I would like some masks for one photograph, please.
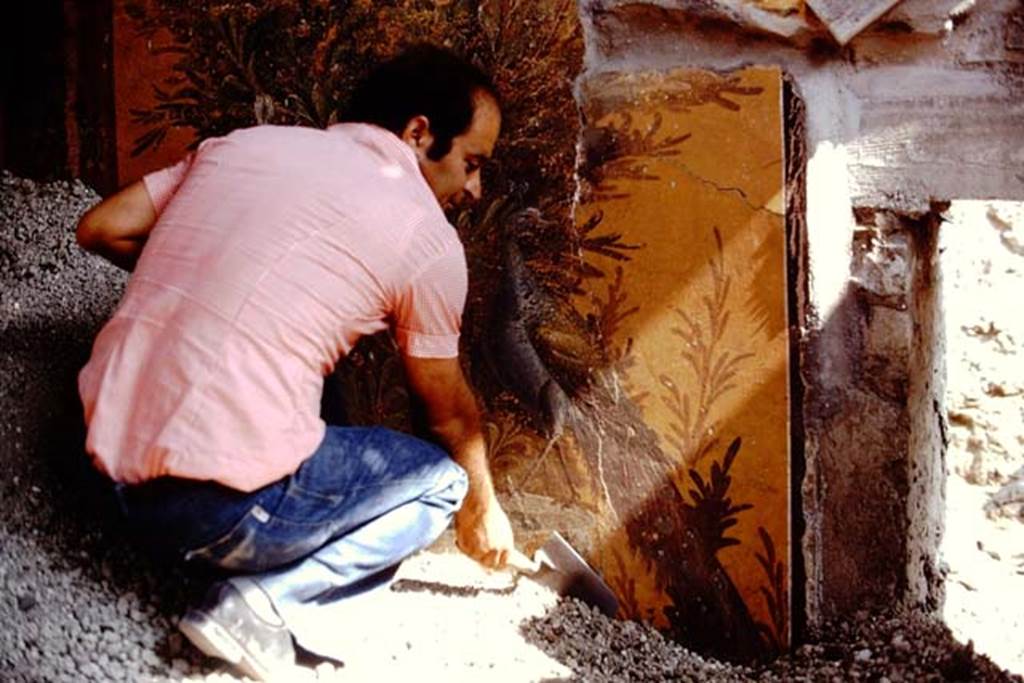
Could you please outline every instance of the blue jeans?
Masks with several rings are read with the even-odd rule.
[[[262,588],[299,643],[314,651],[322,650],[302,642],[309,611],[387,585],[403,559],[433,542],[445,529],[460,506],[468,486],[466,474],[439,446],[385,428],[328,427],[323,442],[295,473],[254,492],[244,493],[210,482],[165,478],[139,485],[118,487],[118,497],[130,522],[147,543],[164,555],[244,574]]]

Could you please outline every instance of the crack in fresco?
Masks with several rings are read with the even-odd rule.
[[[605,501],[609,508],[616,523],[620,522],[620,517],[612,502],[611,496],[605,475],[603,453],[603,440],[598,432],[597,437],[597,444],[598,448],[596,457],[598,474],[598,480],[601,486]]]
[[[739,197],[744,204],[753,212],[764,212],[774,216],[781,216],[783,212],[771,210],[767,205],[758,206],[751,202],[747,194],[739,187],[722,185],[693,171],[689,166],[684,163],[676,161],[664,162],[679,170],[701,183],[721,193],[734,194]]]

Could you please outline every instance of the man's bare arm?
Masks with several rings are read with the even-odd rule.
[[[486,566],[503,567],[513,546],[513,536],[510,524],[496,497],[486,457],[486,446],[480,424],[480,416],[474,395],[465,381],[458,359],[426,359],[406,357],[405,361],[408,378],[414,391],[425,403],[432,430],[448,449],[451,455],[467,472],[469,479],[469,491],[455,521],[459,547],[467,554]]]
[[[151,198],[142,181],[137,181],[109,197],[85,213],[79,222],[76,232],[77,241],[84,249],[102,256],[119,267],[129,271],[133,269],[157,217]]]

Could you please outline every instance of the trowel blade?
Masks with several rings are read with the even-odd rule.
[[[548,585],[561,595],[574,597],[598,609],[608,617],[614,617],[618,611],[618,603],[617,598],[610,588],[560,534],[554,532],[549,540],[536,552],[534,558],[543,566],[536,578],[542,583]],[[544,571],[544,567],[548,567],[553,571]]]

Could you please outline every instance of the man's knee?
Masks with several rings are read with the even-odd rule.
[[[392,448],[384,449],[393,452],[397,448],[418,464],[412,467],[417,470],[428,488],[424,489],[424,493],[439,496],[455,510],[459,508],[468,491],[469,484],[467,472],[450,456],[448,452],[436,444],[408,434],[383,427],[372,428],[377,434],[379,439],[386,440]]]
[[[450,467],[454,470],[453,475],[454,482],[453,487],[457,494],[459,506],[468,492],[469,483],[468,476],[464,468],[450,458]]]
[[[435,491],[435,495],[439,496],[450,509],[452,514],[460,508],[467,493],[469,485],[467,473],[462,467],[446,454],[446,457],[438,462],[439,474]]]

